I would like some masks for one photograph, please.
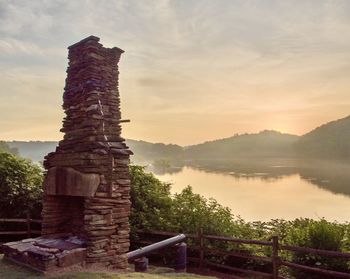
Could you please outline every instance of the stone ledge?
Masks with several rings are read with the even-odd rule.
[[[76,47],[80,45],[90,41],[99,42],[100,40],[101,39],[95,36],[92,35],[88,37],[68,47],[68,49],[71,49]]]

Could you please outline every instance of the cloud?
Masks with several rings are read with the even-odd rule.
[[[158,87],[162,87],[163,88],[166,86],[174,86],[178,85],[178,82],[174,81],[176,80],[158,78],[148,77],[141,77],[143,78],[139,78],[137,81],[141,86],[154,88]]]
[[[350,55],[348,48],[350,41],[350,1],[338,1],[314,0],[309,1],[245,0],[192,1],[186,0],[156,0],[140,1],[104,0],[98,1],[90,0],[12,1],[2,0],[0,4],[0,68],[3,74],[0,78],[0,85],[4,93],[0,97],[1,104],[13,104],[13,110],[0,111],[0,118],[6,119],[0,138],[12,136],[7,127],[17,127],[19,114],[29,115],[34,119],[40,119],[43,114],[53,121],[51,133],[45,127],[45,135],[56,137],[61,124],[61,111],[60,104],[67,63],[67,51],[66,47],[89,35],[98,35],[106,47],[118,46],[126,50],[120,64],[120,84],[123,115],[134,120],[126,130],[128,137],[144,138],[142,132],[148,129],[146,118],[155,124],[148,134],[149,139],[155,141],[170,140],[170,134],[174,142],[188,143],[206,139],[215,131],[215,138],[227,135],[226,129],[252,131],[261,127],[255,122],[267,115],[273,129],[273,113],[285,111],[283,119],[293,127],[289,132],[301,133],[307,127],[298,123],[297,110],[314,124],[317,118],[309,116],[307,110],[313,115],[320,114],[328,109],[334,117],[339,116],[336,110],[346,113],[346,109],[339,104],[350,102],[347,90],[350,85],[348,80]],[[37,135],[40,140],[40,122],[30,121],[33,131],[27,138]],[[208,126],[197,135],[190,129],[201,126],[200,120]],[[167,122],[176,124],[181,132],[173,133]],[[46,109],[38,107],[41,99]],[[211,114],[210,122],[205,118],[205,114]],[[280,120],[276,117],[275,121],[280,127]],[[181,138],[181,134],[186,134],[186,139]],[[229,124],[221,125],[222,121]]]

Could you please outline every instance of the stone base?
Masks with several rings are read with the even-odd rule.
[[[55,271],[61,268],[63,268],[78,264],[83,265],[85,264],[86,254],[85,242],[77,237],[73,236],[68,237],[56,238],[48,236],[43,237],[33,238],[2,244],[0,248],[4,254],[4,258],[10,260],[39,272],[45,273]]]

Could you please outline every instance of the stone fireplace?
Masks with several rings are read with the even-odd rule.
[[[91,36],[69,47],[69,62],[63,98],[63,106],[66,116],[61,130],[64,134],[64,138],[59,142],[55,152],[50,153],[45,157],[44,166],[47,171],[44,183],[44,192],[42,218],[42,235],[41,239],[51,239],[50,245],[37,245],[33,242],[34,248],[30,247],[31,251],[38,249],[39,254],[51,253],[49,249],[56,249],[52,257],[45,255],[53,261],[49,264],[39,265],[40,269],[48,270],[45,266],[50,267],[60,266],[59,261],[55,265],[55,260],[64,249],[60,249],[52,244],[53,239],[61,239],[59,247],[66,247],[67,243],[62,246],[62,241],[68,242],[75,238],[75,244],[80,243],[80,260],[89,265],[101,265],[105,267],[118,268],[122,269],[127,267],[126,253],[129,249],[129,230],[130,196],[129,157],[132,153],[125,144],[121,134],[121,122],[120,103],[118,88],[118,63],[121,55],[124,51],[118,48],[105,48],[99,42],[99,38]],[[20,261],[30,261],[28,258]],[[66,265],[71,261],[67,260]]]

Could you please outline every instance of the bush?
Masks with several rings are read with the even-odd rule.
[[[39,218],[41,210],[42,185],[43,175],[41,168],[27,160],[20,158],[8,153],[0,152],[0,216],[9,218],[20,217],[25,217],[28,211],[32,217]]]
[[[172,204],[172,223],[178,231],[189,233],[197,233],[201,227],[204,233],[218,235],[231,235],[233,231],[232,228],[232,215],[230,209],[221,205],[215,199],[207,199],[200,195],[193,193],[192,188],[188,185],[181,193],[174,196]]]
[[[133,232],[138,229],[147,230],[166,230],[170,228],[171,224],[169,218],[171,207],[170,184],[164,183],[160,181],[151,173],[146,173],[144,167],[140,166],[130,166],[131,180],[131,200],[132,204],[130,220],[131,226]]]
[[[233,217],[229,208],[221,205],[214,199],[207,199],[200,195],[193,193],[192,188],[189,186],[183,190],[180,194],[171,195],[170,191],[171,187],[170,184],[159,181],[152,173],[146,173],[144,167],[138,166],[130,166],[131,178],[131,194],[132,208],[130,221],[132,229],[155,230],[162,230],[189,233],[197,233],[200,228],[203,228],[204,233],[208,234],[223,235],[232,235],[241,232],[243,225],[233,222]]]
[[[299,222],[292,228],[286,238],[286,240],[289,244],[302,247],[306,247],[325,250],[338,251],[342,251],[343,240],[345,237],[345,227],[334,223],[327,222],[327,221],[323,219],[319,221],[309,220],[304,220],[304,222]],[[332,257],[320,256],[313,254],[297,252],[291,258],[292,262],[318,268],[334,270],[344,272],[349,272],[346,259]],[[325,278],[334,278],[328,276],[311,273],[305,271],[293,270],[292,273],[298,278],[312,279]]]
[[[131,238],[132,242],[138,242],[136,229],[149,230],[160,230],[183,233],[197,233],[201,227],[204,234],[221,235],[240,237],[252,234],[252,227],[239,218],[234,218],[229,208],[221,205],[214,199],[207,199],[200,195],[193,193],[192,189],[189,185],[180,193],[173,196],[170,193],[170,184],[164,183],[158,180],[153,174],[145,172],[145,168],[138,166],[131,166],[131,197],[132,201],[131,226]],[[249,253],[245,248],[235,244],[222,242],[213,242],[205,244],[209,247],[231,250],[240,250]],[[213,262],[222,263],[222,264],[233,259],[222,256],[213,256],[207,255]],[[236,266],[247,265],[247,260],[242,260],[238,263],[236,258]]]
[[[239,217],[233,216],[229,208],[222,206],[214,199],[207,199],[198,194],[194,193],[190,185],[181,192],[171,197],[169,184],[161,182],[152,174],[146,173],[143,167],[131,166],[131,173],[132,181],[131,185],[132,207],[131,224],[133,233],[135,229],[154,230],[161,230],[188,233],[197,233],[201,227],[204,234],[227,236],[244,239],[256,239],[267,240],[273,235],[278,235],[281,244],[285,244],[297,246],[336,251],[350,251],[350,224],[343,224],[331,223],[324,220],[297,219],[293,221],[277,219],[266,222],[246,222]],[[322,257],[304,253],[290,253],[282,251],[279,256],[295,263],[320,268],[348,272],[347,261],[339,258]],[[250,255],[271,256],[271,247],[260,248],[255,245],[246,245],[215,241],[207,241],[205,245],[210,248],[223,249],[229,251],[238,251]],[[271,271],[271,265],[234,257],[220,256],[207,254],[207,258],[214,262],[245,268],[249,267],[256,270],[265,271]],[[316,279],[328,277],[293,270],[292,273],[298,278]],[[131,235],[134,240],[135,234]]]

